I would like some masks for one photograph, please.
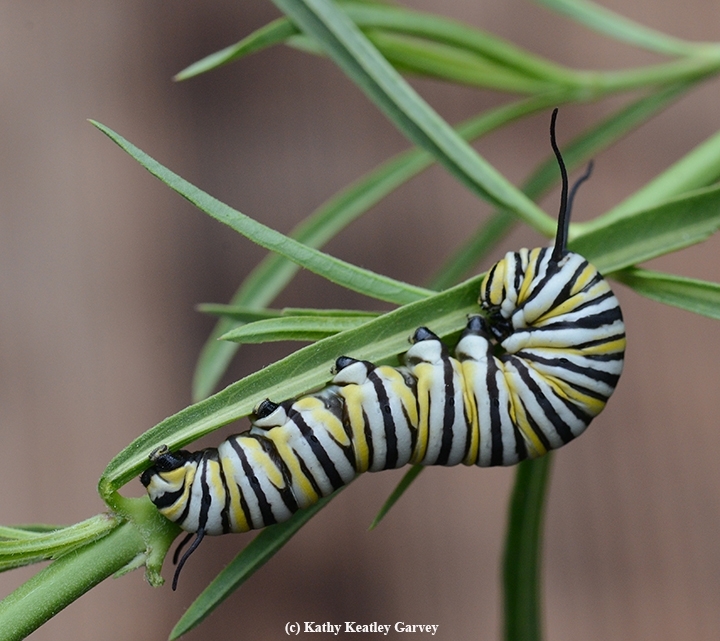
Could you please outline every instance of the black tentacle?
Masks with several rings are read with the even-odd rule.
[[[552,253],[551,260],[556,263],[560,261],[567,249],[567,244],[569,225],[568,190],[568,176],[565,164],[556,141],[556,133],[555,133],[558,108],[555,108],[552,114],[550,129],[551,145],[556,156],[561,174],[562,186],[560,208],[559,212],[555,245]]]
[[[172,591],[176,590],[180,573],[185,563],[190,556],[197,548],[202,541],[205,535],[205,529],[201,528],[196,532],[196,537],[190,547],[180,560],[175,571],[172,584]],[[183,547],[191,537],[192,533],[182,541],[178,548]],[[177,555],[177,550],[174,559],[174,561]]]

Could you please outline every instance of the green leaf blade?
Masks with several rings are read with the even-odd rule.
[[[657,206],[668,200],[710,185],[720,179],[720,131],[696,147],[687,154],[611,210],[593,220],[578,226],[584,233],[603,228],[609,224],[641,210]]]
[[[16,528],[2,528],[1,535],[8,540],[0,540],[0,572],[50,559],[57,558],[106,535],[117,527],[117,519],[109,515],[99,515],[74,525],[50,530],[46,530],[44,526],[37,526],[32,530]]]
[[[521,94],[538,94],[559,89],[556,85],[536,78],[527,76],[488,60],[472,52],[448,45],[410,36],[375,29],[365,33],[367,37],[378,49],[381,54],[399,70],[476,87]]]
[[[178,638],[198,625],[233,592],[237,589],[257,570],[268,561],[313,517],[331,501],[341,490],[329,496],[321,499],[311,507],[298,511],[287,522],[270,526],[261,531],[235,558],[228,566],[221,571],[189,607],[170,633],[170,641]]]
[[[315,341],[332,336],[341,332],[354,329],[367,322],[368,318],[364,317],[300,316],[290,316],[281,318],[262,320],[236,328],[221,336],[219,340],[232,341],[237,343],[254,344],[286,340],[295,341]]]
[[[633,21],[587,0],[535,0],[540,4],[544,5],[557,12],[563,14],[593,30],[637,47],[672,56],[693,54],[697,49],[697,45],[673,37]]]
[[[715,319],[720,320],[720,284],[716,283],[638,268],[630,268],[614,273],[612,277],[630,287],[639,294],[661,303],[674,306],[695,313]]]
[[[720,228],[720,186],[700,190],[670,201],[654,208],[632,214],[570,240],[569,247],[587,258],[603,273],[607,274],[703,241]]]
[[[517,466],[515,482],[511,498],[503,562],[504,616],[504,641],[542,641],[541,565],[542,555],[542,533],[546,499],[548,492],[552,453],[536,459],[524,461]]]
[[[261,50],[285,42],[288,38],[297,33],[297,30],[291,22],[284,18],[280,18],[257,30],[247,37],[236,43],[212,54],[190,65],[175,75],[173,79],[177,81],[184,81],[207,72]]]
[[[90,121],[153,175],[204,212],[240,233],[259,245],[284,256],[313,272],[349,289],[383,301],[401,304],[421,299],[428,295],[429,291],[369,271],[322,253],[260,223],[219,201],[182,178],[162,165],[118,134],[101,124]]]
[[[390,510],[425,468],[416,464],[411,467],[405,474],[401,480],[385,502],[371,524],[369,530],[376,528]]]
[[[282,313],[280,310],[262,309],[257,309],[241,305],[232,305],[209,303],[198,304],[196,309],[201,312],[231,320],[240,323],[253,323],[258,321],[281,317]]]

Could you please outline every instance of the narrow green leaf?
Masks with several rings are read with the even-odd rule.
[[[275,4],[284,12],[306,33],[322,43],[328,55],[390,119],[412,141],[431,152],[443,166],[473,192],[492,203],[510,210],[542,233],[551,236],[555,227],[554,221],[483,159],[415,92],[377,51],[352,21],[330,0],[274,0]]]
[[[214,69],[250,54],[283,42],[298,32],[294,25],[285,18],[280,18],[257,30],[239,42],[214,53],[196,62],[184,69],[174,76],[174,81],[183,81]]]
[[[456,49],[471,52],[510,70],[514,70],[523,75],[560,83],[573,83],[574,71],[523,49],[514,44],[491,33],[436,14],[417,11],[395,5],[372,4],[368,5],[357,5],[340,3],[347,14],[357,25],[364,29],[380,29],[386,32],[394,32],[418,37],[434,42],[451,46]]]
[[[298,511],[287,522],[270,526],[261,531],[234,559],[228,566],[221,571],[189,607],[172,630],[169,637],[171,641],[178,638],[198,625],[234,591],[286,544],[292,536],[345,488],[342,488],[330,496],[322,499],[309,508]]]
[[[152,174],[204,212],[235,230],[259,245],[284,256],[309,270],[351,290],[385,301],[400,304],[418,300],[428,295],[429,291],[363,269],[318,251],[280,233],[258,222],[212,197],[163,166],[118,134],[97,122],[92,123]]]
[[[208,303],[197,305],[198,310],[212,315],[221,316],[248,323],[263,320],[288,316],[346,317],[359,317],[372,318],[377,317],[381,313],[361,310],[303,308],[264,309],[260,310],[244,306]]]
[[[425,468],[420,465],[413,465],[405,474],[399,483],[383,505],[371,524],[369,530],[373,529],[377,526],[403,494]]]
[[[435,158],[423,150],[413,149],[402,153],[386,162],[329,200],[290,233],[293,238],[313,247],[321,246],[354,220],[387,195],[432,164]],[[268,305],[290,281],[299,268],[295,264],[276,254],[270,254],[251,272],[233,298],[230,304],[258,308]],[[210,395],[236,352],[239,345],[216,340],[236,324],[228,320],[221,320],[208,338],[199,358],[193,382],[193,400],[198,401]],[[473,139],[523,116],[555,106],[555,98],[545,96],[518,101],[490,110],[465,122],[458,127],[458,133],[466,139]]]
[[[27,540],[34,539],[46,533],[61,529],[66,526],[39,524],[29,524],[31,525],[0,526],[0,539],[15,540]]]
[[[577,237],[569,243],[569,247],[587,258],[603,273],[607,274],[682,248],[698,243],[707,238],[720,228],[720,186],[696,191],[654,208],[632,214],[589,233]]]
[[[475,53],[442,43],[438,43],[415,37],[374,29],[364,33],[389,62],[393,64],[398,70],[482,88],[517,93],[536,94],[557,90],[557,86],[547,81],[527,76],[488,60]]]
[[[291,316],[259,321],[236,328],[221,336],[220,340],[254,344],[277,341],[316,341],[336,334],[340,332],[357,328],[368,321],[368,317],[360,317],[302,316]]]
[[[715,319],[720,319],[720,284],[638,268],[627,268],[613,274],[613,278],[627,285],[639,294],[656,301]]]
[[[259,310],[245,306],[208,303],[197,304],[196,309],[201,312],[230,319],[234,321],[245,323],[252,323],[257,321],[280,317],[282,313],[280,310],[266,309]]]
[[[442,337],[457,332],[464,327],[467,315],[477,309],[476,299],[480,281],[478,277],[447,291],[405,306],[364,324],[358,328],[319,341],[229,386],[214,396],[189,407],[166,419],[139,437],[113,459],[101,477],[99,491],[104,500],[110,500],[114,492],[148,466],[148,455],[157,446],[165,444],[174,450],[221,426],[248,415],[258,403],[267,398],[285,400],[319,387],[331,378],[330,369],[339,355],[344,354],[374,362],[383,361],[407,350],[408,338],[417,327],[425,324]]]
[[[700,80],[717,74],[720,67],[720,48],[713,48],[705,51],[700,55],[678,59],[669,62],[616,71],[602,72],[577,72],[581,79],[580,85],[586,87],[584,99],[598,99],[608,94],[629,91],[636,91],[645,87],[661,86],[673,83]]]
[[[563,14],[593,30],[638,47],[659,53],[673,56],[677,55],[681,56],[696,53],[699,45],[678,39],[635,22],[587,0],[535,0],[540,4],[544,5],[553,10]]]
[[[577,226],[583,233],[598,230],[611,223],[638,211],[659,205],[670,199],[700,188],[708,186],[720,179],[720,130],[718,132],[700,144],[683,157],[620,204],[596,219]]]
[[[283,316],[302,316],[325,317],[339,317],[354,318],[358,319],[362,317],[366,320],[380,316],[381,312],[376,312],[364,310],[346,309],[329,309],[307,308],[299,308],[287,307],[282,310]]]
[[[548,492],[552,452],[538,459],[525,461],[517,466],[514,489],[511,497],[508,526],[505,541],[503,572],[504,602],[504,641],[542,641],[541,565],[543,520],[546,496]]]

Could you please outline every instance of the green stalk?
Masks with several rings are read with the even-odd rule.
[[[538,459],[525,461],[519,464],[511,500],[508,527],[505,546],[503,575],[504,595],[504,641],[542,641],[541,569],[542,531],[545,501],[547,494],[552,457],[552,452]]]
[[[572,20],[599,33],[634,46],[666,55],[675,56],[691,55],[707,45],[682,40],[650,28],[612,11],[602,6],[586,0],[536,0],[536,2],[568,17]]]
[[[716,73],[720,67],[720,53],[716,50],[708,50],[700,54],[670,62],[619,71],[605,72],[577,72],[578,88],[582,93],[577,96],[578,100],[597,99],[611,93],[637,90],[644,87],[691,81]]]
[[[83,594],[108,577],[125,567],[146,549],[146,545],[134,524],[126,522],[104,537],[65,555],[37,574],[0,602],[0,641],[20,641]]]

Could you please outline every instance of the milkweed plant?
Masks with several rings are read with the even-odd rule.
[[[22,639],[103,579],[144,567],[149,584],[162,585],[161,566],[180,529],[162,517],[147,498],[127,498],[119,491],[148,467],[148,453],[165,444],[173,451],[251,412],[262,399],[290,399],[326,384],[335,359],[342,353],[370,361],[388,361],[407,350],[407,338],[418,326],[427,325],[442,337],[457,336],[475,307],[482,274],[464,280],[515,225],[524,224],[552,239],[557,221],[534,203],[559,183],[560,175],[552,154],[530,174],[518,189],[470,147],[471,142],[521,119],[559,107],[627,94],[623,106],[561,146],[569,169],[578,168],[659,112],[720,72],[720,43],[688,42],[657,32],[584,0],[536,0],[543,5],[604,36],[663,56],[664,62],[623,70],[585,71],[556,64],[499,37],[466,24],[389,3],[360,0],[272,0],[283,16],[180,72],[175,79],[182,82],[281,43],[332,60],[409,141],[411,147],[344,188],[285,236],[198,189],[99,121],[92,123],[146,170],[204,212],[271,252],[244,280],[229,304],[205,305],[202,310],[220,317],[198,360],[193,387],[195,403],[148,430],[111,459],[97,485],[108,512],[68,527],[12,526],[0,527],[0,569],[7,570],[51,559],[50,564],[0,602],[0,640]],[[571,224],[568,247],[591,261],[603,274],[654,300],[713,318],[720,318],[720,284],[637,267],[648,260],[702,242],[720,228],[720,133],[709,138],[642,188],[595,219]],[[385,197],[436,162],[494,210],[427,284],[401,282],[327,255],[320,247]],[[542,638],[540,578],[543,511],[549,488],[551,455],[518,464],[509,504],[502,575],[504,638],[509,641],[534,641]],[[296,513],[288,522],[266,528],[202,592],[169,634],[172,640],[196,626],[330,501],[332,496]],[[274,309],[270,306],[302,267],[344,287],[396,307],[386,315],[352,310]],[[503,94],[506,101],[459,124],[449,124],[406,82],[404,75],[422,76]],[[280,340],[312,341],[311,345],[213,394],[240,344]],[[411,467],[375,519],[379,522],[423,468]]]

